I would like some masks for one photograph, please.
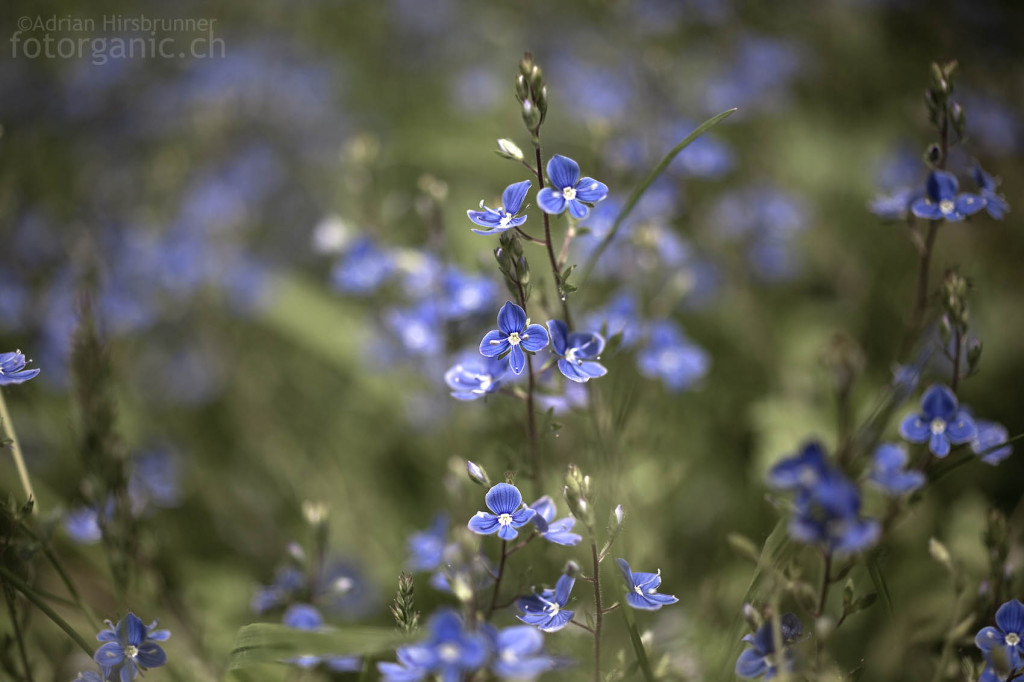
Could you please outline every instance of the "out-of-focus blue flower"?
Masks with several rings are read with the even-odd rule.
[[[322,665],[327,669],[334,672],[351,672],[360,671],[363,662],[357,657],[331,656],[305,654],[281,660],[281,662],[297,666],[306,669],[310,669]],[[289,606],[282,617],[282,625],[301,630],[314,631],[324,627],[324,620],[320,611],[310,604],[297,603]]]
[[[85,672],[79,672],[72,682],[104,682],[104,679],[100,675],[100,674],[93,671],[89,671]]]
[[[908,458],[907,450],[901,445],[886,443],[879,446],[875,452],[869,480],[878,486],[888,494],[894,496],[901,496],[917,489],[924,485],[926,479],[923,473],[919,471],[906,469]]]
[[[507,541],[516,538],[518,534],[517,529],[527,524],[535,514],[534,510],[527,508],[522,508],[522,496],[520,492],[515,486],[505,483],[498,483],[489,490],[485,497],[486,506],[493,513],[479,512],[469,521],[468,526],[471,531],[480,534],[491,534],[496,532],[500,538]]]
[[[887,220],[901,220],[906,218],[913,204],[924,196],[924,192],[919,188],[902,188],[891,193],[876,196],[869,204],[869,210],[880,217]]]
[[[279,569],[272,584],[259,587],[251,602],[251,607],[257,614],[292,604],[312,604],[318,609],[330,611],[335,615],[354,617],[364,614],[372,605],[372,597],[363,577],[356,567],[344,561],[327,557],[322,558],[319,566],[306,566],[304,553],[297,546],[293,553],[293,562]],[[314,576],[313,580],[307,577],[308,573]]]
[[[430,528],[413,534],[408,538],[407,545],[410,556],[409,563],[410,569],[414,571],[432,571],[439,567],[442,562],[449,522],[447,516],[443,514],[438,514]]]
[[[16,276],[6,270],[0,270],[0,329],[17,330],[19,325],[24,323],[23,318],[28,309],[29,295],[29,290]]]
[[[151,505],[156,507],[167,508],[178,506],[181,502],[179,462],[170,449],[165,447],[160,447],[136,455],[132,460],[130,477],[128,483],[128,492],[133,515],[139,516]]]
[[[1000,651],[1005,657],[1011,670],[1016,670],[1024,665],[1024,605],[1018,600],[1013,600],[1002,604],[996,613],[995,618],[996,627],[988,626],[978,632],[975,639],[976,646],[982,650],[987,662],[991,665],[991,657],[994,651]]]
[[[26,369],[28,362],[23,354],[19,351],[0,353],[0,386],[20,384],[33,378],[39,374],[40,368]]]
[[[981,455],[981,460],[987,464],[997,465],[1012,454],[1013,449],[1011,445],[1006,444],[1009,438],[1009,432],[1003,425],[993,421],[977,419],[975,423],[976,427],[976,435],[971,441],[971,449],[976,454]]]
[[[554,155],[547,164],[547,174],[552,187],[546,187],[539,191],[537,197],[538,206],[545,212],[551,214],[560,214],[567,209],[575,219],[584,219],[589,211],[588,205],[602,201],[609,193],[606,185],[589,177],[581,178],[579,165],[573,160],[560,155]]]
[[[902,437],[913,443],[928,443],[932,453],[941,458],[949,454],[951,446],[969,442],[976,436],[977,430],[974,422],[969,413],[960,407],[955,394],[947,387],[937,384],[929,387],[922,398],[921,413],[908,416],[901,424],[899,430]]]
[[[491,630],[494,655],[491,671],[501,679],[524,680],[532,680],[541,674],[556,667],[556,661],[543,653],[543,636],[537,628],[526,625],[522,626],[512,626],[499,631]]]
[[[591,332],[569,332],[567,324],[560,320],[549,320],[547,323],[553,352],[561,358],[557,362],[558,369],[566,378],[579,383],[584,383],[592,379],[607,375],[607,369],[597,361],[605,345],[605,340],[600,334]]]
[[[100,666],[105,677],[110,678],[114,671],[119,671],[120,682],[130,682],[142,671],[164,665],[166,661],[166,654],[157,642],[167,641],[171,633],[166,630],[156,630],[156,621],[147,626],[135,615],[130,612],[115,625],[109,620],[105,621],[108,627],[97,634],[97,640],[105,643],[94,653],[94,659]]]
[[[426,300],[410,308],[394,309],[387,312],[385,318],[388,327],[397,336],[405,350],[415,355],[421,356],[432,355],[443,350],[442,328],[438,306],[433,300]]]
[[[636,297],[624,289],[614,294],[604,307],[591,313],[585,317],[585,326],[594,329],[604,329],[609,338],[620,335],[620,344],[622,348],[629,348],[636,344],[641,335],[641,326],[638,312],[639,308]]]
[[[689,340],[678,326],[671,321],[663,320],[651,324],[646,345],[637,355],[637,362],[640,373],[649,378],[661,380],[670,391],[676,392],[685,390],[707,374],[710,366],[710,358],[704,350]]]
[[[931,220],[961,221],[983,209],[986,203],[981,196],[968,193],[958,193],[959,183],[955,175],[946,171],[935,170],[930,173],[926,183],[925,196],[915,201],[911,208],[914,215],[920,218]]]
[[[742,652],[737,661],[735,671],[738,676],[747,679],[754,679],[763,675],[765,679],[772,679],[778,674],[780,663],[785,670],[792,671],[794,664],[794,656],[789,646],[803,634],[803,625],[793,613],[785,613],[779,624],[784,653],[781,659],[776,655],[772,621],[767,622],[753,634],[748,634],[743,638],[750,646]]]
[[[297,603],[289,606],[284,613],[282,617],[282,624],[292,628],[304,630],[315,630],[322,627],[324,623],[323,615],[311,604]]]
[[[794,514],[788,526],[790,536],[803,543],[817,545],[830,554],[848,555],[860,552],[874,544],[881,531],[877,521],[860,518],[861,499],[857,487],[845,477],[843,473],[828,462],[820,445],[813,441],[802,447],[801,453],[777,463],[768,474],[769,483],[778,489],[796,492]]]
[[[978,165],[974,165],[970,170],[971,175],[979,187],[980,195],[985,201],[985,209],[992,218],[1002,220],[1010,208],[1004,196],[998,193],[998,187],[1001,181],[986,172]]]
[[[400,648],[396,652],[399,663],[379,662],[377,668],[387,682],[409,682],[423,679],[433,673],[445,682],[456,682],[463,679],[465,675],[482,667],[489,657],[489,643],[485,635],[464,630],[463,623],[454,610],[445,609],[433,614],[427,625],[429,635],[424,642]]]
[[[481,275],[473,275],[464,273],[456,268],[452,267],[445,270],[442,280],[443,296],[442,311],[446,318],[458,320],[483,312],[492,304],[499,290],[491,278]]]
[[[574,611],[564,609],[568,603],[576,579],[567,575],[562,575],[558,580],[554,589],[546,589],[539,593],[517,599],[516,606],[523,613],[516,618],[545,632],[554,632],[562,629],[573,619]]]
[[[504,190],[502,199],[503,205],[495,209],[487,208],[481,200],[480,211],[467,210],[467,215],[472,222],[487,229],[471,229],[474,233],[486,236],[498,234],[519,226],[525,223],[527,216],[517,216],[522,207],[523,202],[532,184],[530,180],[512,184]]]
[[[62,522],[66,531],[73,540],[80,544],[94,544],[102,540],[102,533],[99,523],[99,513],[96,507],[81,507],[65,514]],[[110,506],[112,511],[112,499]]]
[[[356,294],[370,294],[384,283],[395,271],[395,263],[392,254],[380,248],[369,239],[364,237],[358,240],[348,249],[334,268],[331,275],[332,284],[341,292]]]
[[[535,352],[542,350],[547,345],[549,340],[547,330],[540,324],[530,324],[525,312],[520,306],[508,301],[500,309],[497,318],[499,329],[490,331],[483,337],[480,346],[480,353],[487,357],[500,357],[508,353],[509,364],[514,374],[520,375],[526,367],[526,357],[524,351]]]
[[[670,165],[670,169],[678,171],[690,176],[712,179],[720,177],[729,172],[734,164],[734,154],[727,144],[708,134],[704,134],[679,153]],[[660,136],[659,145],[660,149],[670,149],[692,132],[697,126],[687,121],[675,123]]]
[[[561,394],[540,394],[534,397],[540,410],[552,410],[553,414],[560,415],[568,413],[575,409],[581,409],[587,406],[589,398],[586,386],[576,382],[563,382],[563,389]]]
[[[976,140],[990,155],[1005,157],[1018,155],[1024,146],[1024,127],[1017,109],[1000,100],[993,97],[976,93],[969,93],[964,99],[965,108],[969,113],[972,140]]]
[[[446,383],[451,390],[451,394],[454,398],[466,401],[478,399],[499,389],[509,370],[508,362],[504,358],[490,357],[482,357],[478,355],[468,356],[448,369],[444,377]]]
[[[676,603],[678,599],[673,595],[661,594],[656,591],[661,585],[660,569],[657,573],[633,572],[625,559],[617,558],[616,563],[625,581],[627,588],[626,601],[632,608],[644,610],[658,610],[664,606]]]
[[[545,495],[529,506],[537,513],[533,518],[533,522],[539,529],[543,538],[553,543],[566,546],[575,546],[581,542],[582,536],[571,532],[575,524],[575,518],[570,516],[555,521],[556,505],[550,496]]]
[[[278,570],[274,582],[270,585],[259,588],[251,601],[251,609],[258,614],[285,605],[292,598],[292,594],[302,589],[305,584],[305,577],[299,569],[293,566],[285,566]]]

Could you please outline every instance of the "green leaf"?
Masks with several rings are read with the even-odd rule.
[[[879,597],[882,601],[890,618],[894,618],[894,610],[891,595],[884,576],[879,565],[877,552],[871,552],[865,556],[865,565]]]
[[[648,659],[646,653],[640,634],[636,626],[631,608],[624,607],[619,610],[621,610],[625,619],[630,639],[632,645],[641,671],[646,682],[654,682],[655,678]]]
[[[345,656],[366,655],[389,651],[409,641],[409,637],[391,627],[377,627],[357,626],[310,631],[299,630],[278,624],[257,623],[242,627],[237,634],[228,666],[228,671],[265,663],[275,663],[287,658],[303,655],[322,655]]]
[[[661,161],[644,180],[641,184],[636,187],[617,216],[611,228],[591,255],[583,269],[581,282],[586,280],[597,261],[614,238],[621,225],[635,207],[639,200],[650,186],[667,167],[677,155],[704,133],[738,110],[734,108],[723,112],[705,121],[678,144],[669,151]]]

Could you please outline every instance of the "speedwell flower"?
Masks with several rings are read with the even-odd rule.
[[[487,357],[500,357],[507,353],[512,371],[517,375],[522,373],[526,365],[526,357],[524,351],[536,352],[548,345],[548,333],[542,325],[530,324],[524,309],[508,300],[500,310],[497,317],[499,329],[490,331],[483,337],[480,346],[480,353]]]
[[[633,608],[647,610],[657,610],[666,605],[675,603],[679,600],[674,595],[660,594],[656,591],[661,583],[660,570],[656,573],[632,572],[628,563],[623,558],[617,558],[616,562],[625,580],[628,590],[626,596],[627,603]]]
[[[38,368],[26,369],[28,362],[20,350],[12,352],[0,353],[0,386],[19,384],[29,380],[38,375],[40,371]]]
[[[557,355],[561,356],[557,363],[559,370],[566,378],[579,383],[585,383],[590,379],[607,375],[607,369],[597,361],[605,345],[605,340],[600,334],[587,332],[569,332],[566,323],[560,320],[548,320],[547,325],[550,335],[552,348]]]
[[[143,670],[161,666],[166,663],[166,654],[157,642],[167,641],[171,633],[166,630],[156,630],[156,621],[147,626],[136,616],[130,612],[115,625],[109,620],[105,621],[108,627],[97,634],[97,640],[105,643],[95,652],[94,659],[100,665],[105,678],[112,678],[113,671],[119,671],[119,682],[131,682]]]
[[[762,676],[767,680],[775,677],[781,664],[786,670],[792,670],[794,661],[793,654],[789,645],[803,634],[803,625],[793,613],[785,613],[779,623],[783,650],[782,656],[776,655],[772,621],[767,622],[753,634],[748,634],[743,638],[750,646],[742,652],[737,661],[735,671],[738,676],[748,680]]]
[[[946,171],[936,170],[930,173],[926,183],[926,191],[925,196],[912,202],[912,211],[916,217],[932,220],[962,221],[967,217],[983,209],[987,201],[980,196],[968,193],[958,193],[959,185],[956,176]]]
[[[981,456],[981,460],[987,464],[995,466],[1012,454],[1013,448],[1008,444],[1009,433],[1006,427],[996,422],[987,420],[977,419],[975,422],[977,434],[971,442],[971,448],[974,453]]]
[[[467,211],[469,219],[474,223],[488,229],[471,229],[474,233],[487,236],[501,233],[521,225],[526,221],[527,217],[515,215],[521,210],[524,199],[532,184],[530,180],[520,182],[509,185],[504,191],[502,197],[503,205],[495,209],[488,208],[481,202],[479,211]]]
[[[509,369],[508,363],[501,359],[494,357],[482,357],[476,355],[459,362],[448,369],[444,376],[445,381],[451,390],[451,396],[459,400],[468,401],[483,397],[498,390]]]
[[[976,436],[976,426],[970,415],[960,406],[954,393],[947,387],[936,384],[926,390],[922,399],[921,413],[909,416],[901,423],[899,430],[902,437],[913,443],[928,443],[932,453],[941,458],[948,455],[952,446],[969,442]]]
[[[537,202],[542,211],[549,214],[559,214],[565,211],[567,207],[571,215],[577,219],[584,219],[590,210],[587,204],[597,203],[608,196],[608,186],[589,177],[580,178],[580,168],[576,161],[560,155],[554,155],[547,164],[547,174],[552,186],[541,189],[537,196]]]
[[[540,630],[546,632],[554,632],[563,628],[573,619],[574,611],[564,609],[568,602],[576,579],[568,575],[562,575],[558,580],[554,589],[546,589],[539,593],[517,599],[516,606],[524,614],[516,617],[525,623],[536,626]]]
[[[511,540],[517,537],[518,533],[517,529],[527,524],[534,516],[536,512],[532,509],[522,508],[522,495],[516,487],[507,483],[498,483],[489,490],[485,497],[485,503],[492,513],[479,512],[470,519],[468,526],[471,531],[480,534],[491,534],[496,532],[502,540]]]
[[[897,497],[911,492],[921,487],[925,482],[925,475],[919,471],[906,469],[908,457],[905,447],[891,443],[884,443],[877,448],[874,455],[873,464],[869,479],[873,483],[880,487],[886,494]]]
[[[479,669],[487,661],[489,650],[487,638],[482,634],[465,631],[461,620],[454,610],[444,609],[433,615],[427,625],[430,634],[425,642],[399,648],[396,653],[400,663],[378,662],[378,669],[385,680],[392,682],[405,682],[424,679],[430,674],[435,674],[445,682],[457,682],[465,677],[466,673]]]
[[[1009,210],[1009,205],[1004,197],[998,193],[998,187],[1001,181],[985,171],[979,166],[975,165],[970,170],[972,176],[979,187],[980,193],[985,202],[985,209],[992,218],[1001,220]]]
[[[979,631],[975,639],[976,644],[990,663],[993,650],[1002,649],[1011,670],[1015,670],[1024,665],[1024,605],[1018,600],[1013,600],[1003,604],[996,612],[995,617],[996,627],[988,626]]]
[[[566,546],[574,546],[580,543],[582,539],[580,535],[572,532],[576,519],[570,516],[555,521],[556,505],[550,496],[545,495],[529,506],[537,513],[532,520],[541,532],[541,537],[553,543]]]
[[[493,646],[495,653],[491,669],[500,679],[533,680],[542,673],[552,669],[557,665],[555,660],[543,653],[543,636],[538,629],[526,625],[509,627],[498,632],[492,631]]]

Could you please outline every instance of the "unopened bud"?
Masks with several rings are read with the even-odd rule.
[[[485,470],[479,465],[471,461],[467,460],[466,465],[469,478],[476,483],[484,487],[489,489],[491,486],[490,480]]]
[[[505,158],[521,161],[524,160],[524,155],[521,149],[512,141],[505,138],[497,139],[498,148],[497,153]]]
[[[933,559],[952,572],[954,571],[954,567],[952,557],[949,551],[943,543],[933,537],[929,541],[929,552]]]
[[[303,501],[302,506],[303,516],[309,525],[319,525],[327,519],[328,511],[327,505],[321,502]]]
[[[751,630],[757,632],[763,624],[763,619],[760,613],[749,603],[744,603],[742,610],[743,617]]]
[[[580,565],[574,560],[569,560],[565,565],[563,569],[563,573],[574,579],[580,575],[581,569]]]
[[[968,367],[971,372],[975,371],[982,355],[983,345],[981,341],[976,337],[972,337],[968,339],[966,348]]]

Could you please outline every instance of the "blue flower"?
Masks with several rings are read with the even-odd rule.
[[[706,374],[710,365],[709,356],[704,350],[686,338],[681,329],[669,320],[652,323],[647,344],[637,355],[638,368],[641,374],[653,379],[660,379],[670,391],[676,392],[687,389]]]
[[[103,678],[98,673],[91,671],[79,672],[72,682],[104,682]]]
[[[607,186],[589,177],[580,178],[580,167],[574,160],[560,155],[554,155],[547,164],[547,175],[552,186],[541,189],[537,196],[538,206],[547,214],[560,214],[568,208],[571,215],[577,219],[584,219],[590,210],[586,204],[594,204],[606,198],[608,194]]]
[[[310,604],[297,603],[289,606],[282,617],[282,623],[287,626],[292,628],[304,630],[316,630],[323,626],[324,621],[320,611]]]
[[[971,448],[974,453],[982,456],[982,461],[993,466],[998,464],[1012,454],[1013,449],[1011,445],[1007,444],[1009,433],[1006,427],[996,422],[981,419],[975,420],[976,434],[971,443]]]
[[[277,571],[274,582],[268,586],[261,587],[254,596],[250,604],[253,611],[257,613],[262,613],[286,604],[294,593],[302,589],[305,584],[305,577],[299,569],[293,566],[286,566]]]
[[[992,665],[991,658],[993,651],[998,651],[1005,656],[1011,670],[1016,670],[1024,665],[1024,605],[1018,599],[1004,603],[995,614],[996,627],[988,626],[979,631],[975,639],[976,646],[982,650],[987,662]]]
[[[424,642],[400,648],[396,652],[399,663],[378,663],[378,670],[387,682],[410,682],[421,680],[430,674],[438,675],[443,682],[460,682],[465,674],[479,669],[487,661],[489,650],[487,638],[482,634],[464,631],[461,619],[453,610],[445,609],[433,615],[427,625],[429,636]]]
[[[481,357],[475,354],[452,366],[444,375],[445,383],[452,389],[451,396],[457,399],[467,401],[477,399],[498,390],[509,370],[509,365],[503,358]]]
[[[917,201],[923,198],[924,192],[918,188],[902,188],[890,194],[876,196],[869,204],[869,210],[880,217],[887,220],[900,220],[905,219],[912,205]]]
[[[638,304],[634,295],[626,291],[620,291],[613,296],[602,310],[596,311],[585,318],[585,324],[591,328],[604,329],[613,342],[616,335],[621,335],[620,346],[625,349],[635,345],[640,335],[640,322],[638,314]]]
[[[750,646],[742,652],[737,661],[735,671],[739,677],[750,679],[764,676],[766,680],[774,678],[778,671],[780,657],[776,656],[772,622],[768,621],[752,635],[748,634],[743,638]],[[785,613],[780,622],[780,631],[784,653],[781,661],[787,671],[793,669],[794,657],[789,645],[803,634],[803,625],[793,613]]]
[[[522,495],[516,487],[507,483],[498,483],[489,490],[485,497],[485,503],[492,513],[479,512],[469,521],[468,526],[471,531],[480,534],[491,534],[496,532],[502,540],[511,540],[517,537],[518,533],[517,529],[527,524],[535,516],[535,511],[528,508],[522,508]]]
[[[543,538],[553,543],[566,546],[574,546],[580,543],[582,539],[580,535],[571,532],[575,524],[576,519],[570,516],[554,521],[556,513],[556,505],[550,496],[545,495],[536,501],[530,506],[536,513],[532,520],[540,531]]]
[[[947,387],[938,384],[930,386],[925,392],[921,402],[922,413],[907,416],[898,428],[902,437],[913,443],[928,443],[932,453],[941,458],[949,454],[951,446],[969,442],[976,436],[977,430],[973,419],[959,404],[955,394]]]
[[[607,374],[607,369],[596,361],[605,347],[605,340],[600,334],[589,332],[577,332],[569,333],[567,324],[560,320],[549,320],[547,324],[553,350],[560,358],[557,363],[560,372],[567,378],[578,383],[582,383]]]
[[[492,635],[493,648],[495,652],[491,671],[501,679],[531,680],[556,666],[556,661],[550,657],[543,654],[543,636],[537,628],[526,626],[511,626]]]
[[[370,294],[384,283],[395,271],[396,265],[392,254],[380,248],[368,238],[361,238],[349,248],[334,268],[331,274],[332,283],[339,291],[356,294]]]
[[[115,625],[110,620],[105,621],[108,627],[97,634],[97,640],[105,643],[94,653],[94,658],[101,668],[105,677],[110,678],[114,671],[119,670],[119,682],[130,682],[142,671],[164,665],[166,661],[166,654],[157,642],[165,641],[171,636],[168,630],[155,630],[156,621],[147,626],[136,616],[130,612]]]
[[[497,287],[491,279],[482,275],[472,275],[464,273],[455,268],[448,268],[442,278],[443,297],[442,308],[444,314],[447,319],[461,319],[482,312],[497,297]]]
[[[524,613],[516,618],[545,632],[554,632],[562,629],[573,619],[574,611],[564,609],[568,602],[576,579],[567,575],[562,575],[558,580],[554,589],[545,589],[540,593],[516,599],[516,607]]]
[[[480,346],[480,353],[487,357],[500,357],[508,353],[510,369],[517,375],[522,373],[526,365],[526,357],[524,351],[536,352],[548,345],[548,333],[542,325],[530,324],[525,312],[520,306],[508,301],[500,309],[497,319],[499,329],[490,331],[483,337]]]
[[[438,306],[433,300],[426,300],[410,308],[389,310],[385,316],[386,322],[393,333],[398,337],[406,351],[415,355],[426,356],[442,350],[443,340]]]
[[[350,672],[359,671],[363,665],[359,657],[329,656],[306,654],[281,660],[282,662],[294,665],[306,669],[314,668],[322,664],[330,671],[339,672]],[[289,627],[302,630],[313,631],[322,628],[324,624],[324,619],[318,609],[311,605],[298,603],[290,606],[285,612],[282,618],[282,623]]]
[[[860,552],[876,542],[880,533],[878,521],[860,518],[861,499],[857,487],[838,469],[829,464],[820,445],[814,441],[804,446],[799,454],[778,463],[768,474],[769,482],[778,489],[796,491],[794,513],[788,527],[789,534],[798,541],[821,546],[825,552],[843,555]]]
[[[661,583],[660,570],[656,573],[632,572],[628,563],[623,558],[617,558],[616,562],[623,576],[627,586],[626,602],[635,609],[650,610],[657,610],[666,605],[675,603],[679,600],[675,596],[664,594],[658,594],[657,589]]]
[[[888,494],[892,496],[900,496],[911,492],[923,486],[926,480],[924,474],[919,471],[906,469],[908,457],[906,449],[900,445],[886,443],[879,446],[875,451],[872,470],[869,476],[869,480],[880,487]]]
[[[497,209],[486,208],[481,200],[481,211],[467,211],[468,216],[472,222],[487,229],[471,229],[474,233],[487,236],[501,233],[521,225],[526,222],[527,216],[515,216],[521,209],[524,200],[528,191],[532,185],[531,181],[527,180],[510,185],[504,190],[502,198],[503,205]]]
[[[66,531],[75,542],[82,544],[94,544],[102,540],[102,531],[99,524],[99,512],[96,506],[88,506],[76,509],[65,514],[63,521],[63,525]],[[108,502],[108,516],[113,510],[113,499]]]
[[[39,374],[40,369],[36,368],[32,369],[25,369],[28,362],[23,354],[19,351],[0,353],[0,386],[20,384],[33,378]]]
[[[986,203],[985,199],[978,195],[966,193],[958,193],[959,184],[955,175],[946,171],[936,170],[930,173],[926,183],[925,196],[912,202],[912,211],[916,217],[931,220],[961,221],[983,209]]]
[[[431,571],[439,567],[442,562],[448,526],[448,517],[443,514],[438,514],[435,518],[433,524],[428,530],[412,534],[407,541],[407,545],[410,555],[409,567],[412,571]]]
[[[985,201],[985,209],[992,218],[1002,220],[1010,208],[1008,202],[997,190],[1001,181],[987,173],[980,166],[976,165],[971,168],[970,173],[979,187],[981,196]]]

